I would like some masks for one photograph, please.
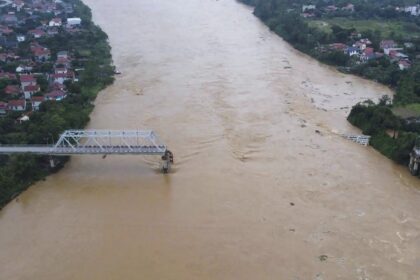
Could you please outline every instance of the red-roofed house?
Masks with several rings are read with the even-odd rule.
[[[26,100],[22,99],[18,99],[20,100],[11,100],[8,102],[8,106],[7,109],[13,111],[25,111],[26,109]]]
[[[53,82],[54,83],[65,84],[63,83],[67,80],[73,80],[75,76],[73,71],[66,71],[66,73],[59,73],[51,74],[50,76]]]
[[[10,95],[19,95],[20,93],[20,88],[16,85],[8,85],[4,90],[5,94]]]
[[[40,29],[33,29],[35,30],[30,30],[28,33],[33,36],[33,37],[37,39],[42,37],[46,36],[46,32]]]
[[[25,86],[23,90],[25,99],[31,99],[32,95],[33,95],[41,90],[40,89],[39,85],[27,85],[29,86]]]
[[[8,35],[14,32],[13,31],[13,30],[6,26],[1,25],[0,28],[0,33],[4,35]]]
[[[60,90],[56,90],[49,93],[45,94],[45,99],[47,100],[51,100],[60,101],[64,99],[67,96],[66,93]]]
[[[380,48],[382,49],[386,49],[395,48],[397,47],[397,43],[396,45],[395,41],[391,40],[382,40],[380,43]]]
[[[36,61],[41,62],[43,62],[50,59],[51,55],[51,53],[49,49],[42,47],[35,47],[31,49],[34,55]]]
[[[377,58],[376,57],[376,55],[373,48],[368,47],[364,49],[361,56],[361,60],[365,62],[369,60]]]
[[[31,99],[32,109],[34,111],[38,111],[39,109],[39,105],[40,107],[41,103],[45,101],[45,97],[43,96],[33,96]]]
[[[21,88],[23,89],[26,86],[32,85],[36,85],[37,83],[36,79],[33,75],[29,75],[23,74],[24,75],[20,75]]]
[[[342,43],[332,43],[334,44],[330,44],[330,48],[334,50],[343,51],[344,53],[345,48],[346,50],[348,46]]]
[[[0,72],[0,79],[3,79],[16,80],[16,75],[12,73],[6,72]]]
[[[66,67],[56,67],[54,70],[55,74],[66,74],[68,71]]]
[[[398,65],[400,69],[401,70],[405,70],[410,68],[411,67],[411,63],[407,60],[400,60],[398,63]]]
[[[57,17],[52,19],[51,19],[49,23],[49,26],[52,27],[58,27],[62,26],[62,19]]]
[[[7,110],[7,103],[3,102],[0,102],[0,114],[6,114]]]
[[[64,91],[65,87],[63,84],[57,83],[53,83],[52,88],[54,90],[59,90]]]

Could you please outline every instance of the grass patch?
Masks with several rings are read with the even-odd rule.
[[[403,118],[416,117],[420,117],[420,103],[413,103],[411,104],[410,104],[403,106],[396,107],[392,109],[393,113],[398,116]]]
[[[383,36],[388,37],[392,35],[402,36],[402,37],[407,39],[411,38],[420,37],[420,28],[413,23],[405,22],[390,21],[376,20],[358,20],[346,18],[332,18],[334,19],[316,20],[311,20],[307,23],[312,27],[318,28],[320,30],[326,33],[332,33],[331,26],[336,25],[346,29],[355,28],[357,31],[362,32],[370,30],[375,31],[380,31]]]

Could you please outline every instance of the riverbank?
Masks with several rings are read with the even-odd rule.
[[[256,2],[245,0],[244,3],[255,6],[254,14],[264,22],[269,28],[288,42],[298,50],[324,63],[335,66],[344,73],[354,74],[390,86],[397,92],[394,99],[385,96],[376,104],[372,102],[363,102],[355,104],[348,117],[349,122],[361,129],[364,133],[372,136],[371,145],[387,157],[402,165],[407,165],[409,161],[409,155],[420,132],[420,127],[415,120],[420,116],[418,112],[411,115],[411,120],[404,119],[397,113],[405,108],[413,108],[419,100],[415,93],[416,83],[415,76],[419,69],[418,65],[410,62],[407,55],[397,52],[404,59],[394,60],[389,49],[402,51],[393,40],[385,40],[373,30],[367,30],[365,25],[363,35],[353,28],[346,29],[337,25],[324,27],[312,23],[317,21],[307,18],[308,13],[300,13],[301,7],[298,3],[290,4],[283,1],[274,2],[270,0]],[[318,6],[312,5],[310,13],[311,17],[323,12],[330,16],[325,10],[332,9],[331,6],[317,9]],[[406,52],[411,50],[410,59],[417,56],[412,43],[404,43]],[[386,54],[374,52],[373,45],[384,50]],[[352,16],[357,23],[357,12],[352,12]],[[353,47],[348,47],[348,42],[353,42]],[[407,65],[407,69],[402,69],[403,65]],[[346,22],[348,27],[351,20]],[[334,22],[331,18],[328,22]]]
[[[17,79],[4,80],[0,90],[0,98],[6,103],[19,102],[26,105],[23,108],[13,112],[13,108],[0,118],[0,144],[48,144],[59,138],[60,133],[67,129],[79,129],[84,127],[90,120],[89,116],[94,107],[93,103],[98,93],[113,82],[114,68],[112,64],[111,49],[108,42],[108,37],[98,26],[93,23],[90,9],[79,0],[71,0],[64,2],[66,6],[54,6],[59,16],[50,20],[57,24],[52,27],[37,27],[40,37],[28,37],[26,41],[20,42],[17,46],[21,59],[32,60],[31,69],[21,73],[15,73],[16,61],[2,62],[1,69],[10,69],[8,75]],[[56,172],[63,167],[68,158],[56,158],[56,168],[50,168],[48,157],[25,155],[17,156],[0,156],[0,209],[11,200],[37,181],[42,180],[51,173]],[[25,90],[25,82],[30,79],[34,86],[40,88],[33,95],[28,93],[18,99],[18,96],[10,97],[5,89],[12,88]],[[81,25],[70,27],[64,23],[69,17],[81,19]],[[43,51],[44,55],[42,61],[32,57],[31,51],[39,53],[38,49]],[[27,26],[19,26],[19,32],[31,32]],[[28,120],[24,122],[18,120],[25,116]],[[12,48],[8,48],[9,54],[16,51]],[[18,16],[24,18],[26,14],[22,13]],[[4,12],[12,8],[4,7]],[[37,20],[32,25],[37,26]],[[47,18],[52,16],[45,13]]]

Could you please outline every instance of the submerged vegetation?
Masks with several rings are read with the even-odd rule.
[[[67,129],[77,129],[82,128],[89,122],[89,115],[93,108],[93,102],[100,90],[113,83],[114,69],[106,34],[92,22],[90,9],[79,0],[67,0],[66,2],[74,8],[66,17],[79,17],[82,21],[81,26],[71,32],[65,32],[60,28],[59,32],[53,36],[39,37],[38,43],[48,48],[54,54],[60,51],[67,51],[73,58],[69,69],[82,69],[77,74],[77,78],[65,81],[64,85],[68,96],[61,101],[53,100],[46,100],[40,105],[38,110],[27,109],[30,120],[23,122],[16,121],[23,113],[10,111],[4,116],[0,118],[0,144],[50,144],[57,140],[60,133]],[[23,155],[16,156],[0,156],[0,208],[34,182],[43,178],[64,164],[65,159],[61,161],[57,168],[53,170],[48,166],[49,158],[41,156]],[[46,61],[42,65],[48,72],[50,63]],[[48,20],[53,16],[49,14],[40,15]]]

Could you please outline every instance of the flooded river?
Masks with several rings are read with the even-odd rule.
[[[366,98],[374,99],[391,92],[382,86],[351,76],[346,76],[299,53],[270,31],[252,15],[251,9],[232,0],[85,0],[93,10],[94,19],[109,35],[115,63],[122,74],[113,85],[99,95],[89,128],[125,129],[148,128],[155,130],[174,153],[176,164],[171,175],[158,173],[159,158],[127,156],[96,156],[74,157],[64,170],[35,185],[0,212],[0,279],[318,279],[420,279],[420,181],[410,176],[404,167],[396,166],[373,150],[342,139],[339,133],[359,133],[344,120],[350,106]]]

